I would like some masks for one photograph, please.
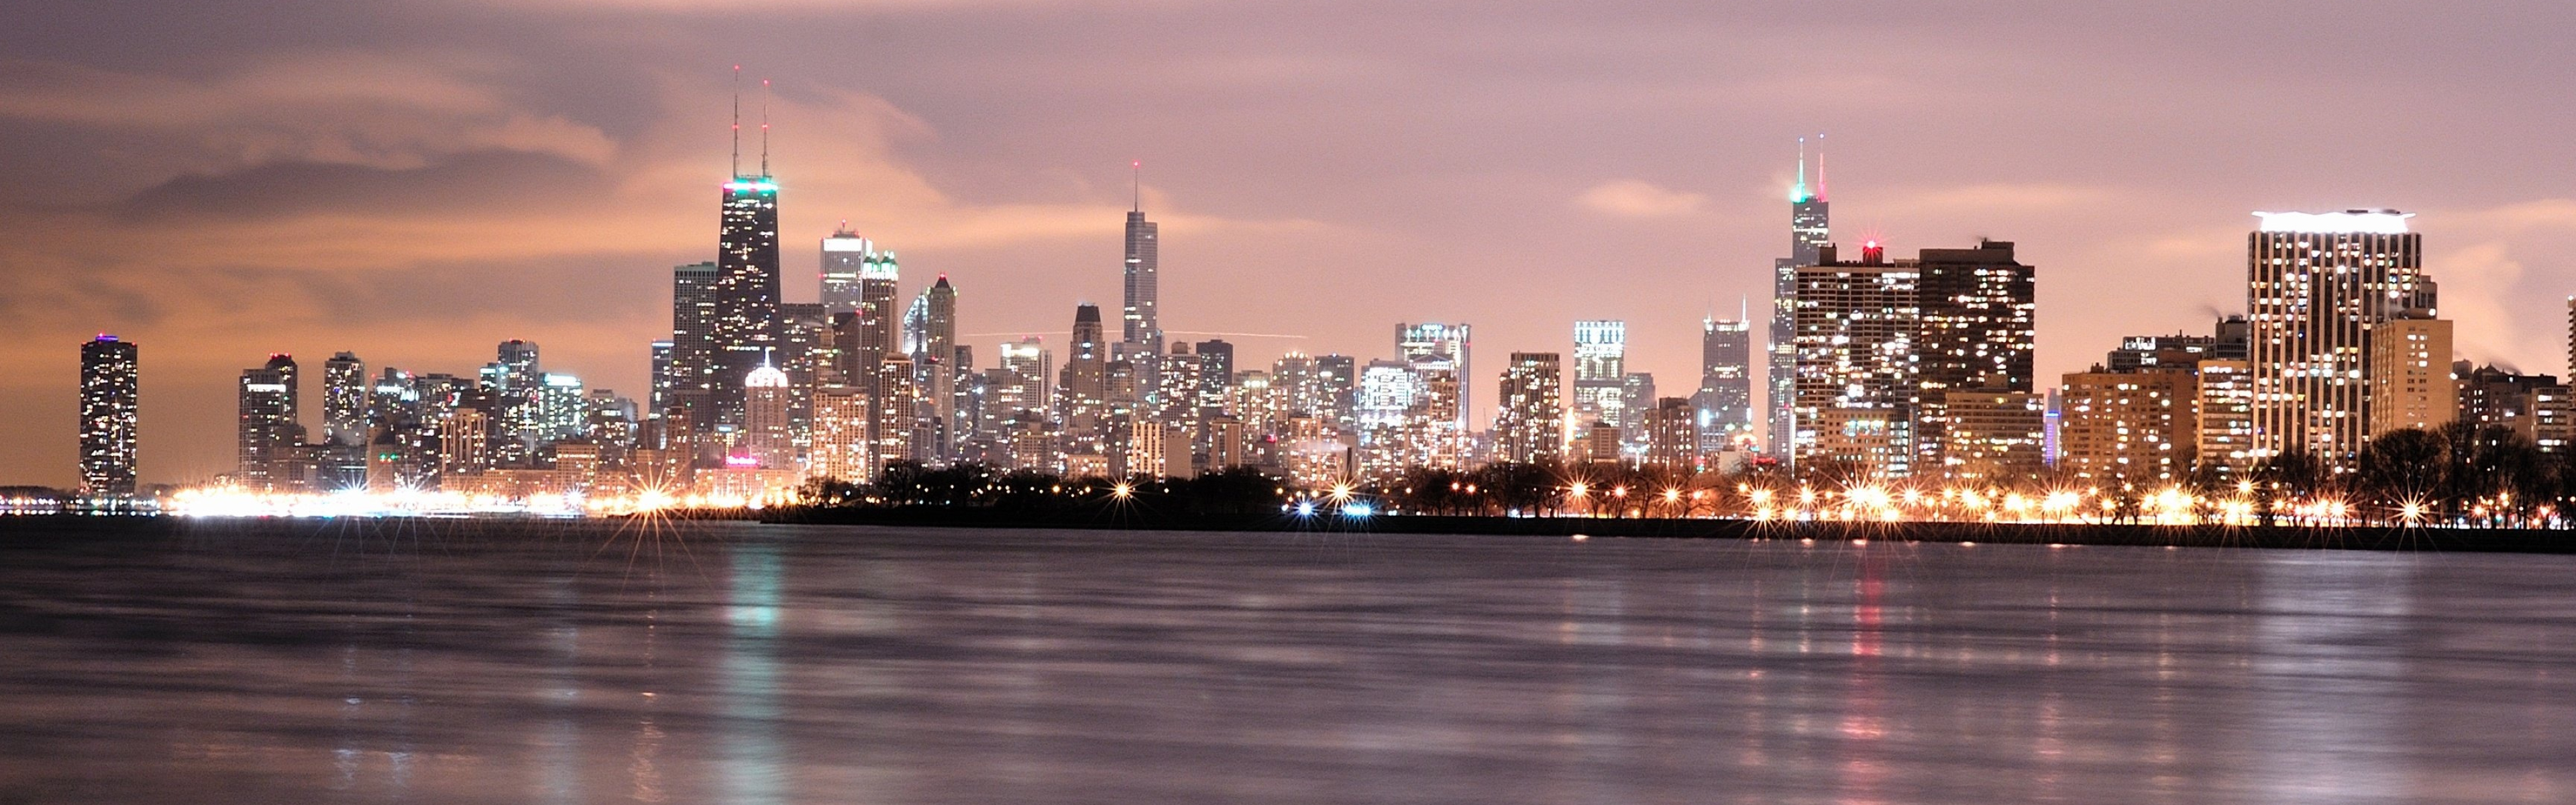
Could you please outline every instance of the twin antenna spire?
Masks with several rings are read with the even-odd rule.
[[[1141,160],[1135,160],[1131,165],[1131,178],[1133,198],[1133,210],[1141,213]]]
[[[739,169],[741,152],[740,144],[741,92],[741,65],[735,64],[734,69],[734,87],[732,103],[732,144],[731,169],[734,176],[742,176]],[[761,134],[760,175],[765,178],[769,176],[769,158],[768,135],[769,131],[768,108],[770,80],[765,77],[762,81],[763,93],[760,130]]]

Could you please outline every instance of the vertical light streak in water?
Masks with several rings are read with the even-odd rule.
[[[657,762],[664,734],[655,721],[658,692],[644,691],[638,693],[638,722],[630,755],[629,772],[632,787],[630,797],[638,802],[663,802],[667,798],[662,788],[662,778]],[[646,611],[641,659],[644,679],[655,679],[659,608]]]
[[[582,802],[583,757],[580,749],[579,698],[579,626],[576,620],[581,602],[572,579],[558,578],[551,580],[547,591],[553,623],[547,634],[550,641],[543,704],[552,715],[545,723],[538,763],[542,777],[539,785],[546,801],[564,803]]]
[[[2255,716],[2252,745],[2241,748],[2257,758],[2255,799],[2277,805],[2404,799],[2408,770],[2392,761],[2404,757],[2405,737],[2399,733],[2406,692],[2400,682],[2406,670],[2400,644],[2407,629],[2416,556],[2368,553],[2265,551],[2261,561],[2261,605],[2255,630],[2253,691]]]
[[[1882,743],[1887,731],[1882,711],[1884,703],[1883,681],[1879,661],[1882,651],[1882,570],[1884,551],[1870,551],[1860,555],[1854,587],[1853,627],[1850,649],[1851,656],[1843,703],[1843,718],[1839,728],[1841,758],[1839,779],[1841,791],[1837,802],[1853,805],[1881,802],[1882,789],[1888,772]]]
[[[779,740],[776,641],[780,614],[782,569],[777,544],[755,538],[734,543],[731,550],[732,572],[728,612],[730,628],[722,665],[723,785],[727,794],[722,801],[744,805],[782,802],[785,772]]]
[[[1574,646],[1573,680],[1561,687],[1559,697],[1563,711],[1556,743],[1574,749],[1572,769],[1578,789],[1552,799],[1573,802],[1612,802],[1632,800],[1636,789],[1621,776],[1630,763],[1624,752],[1629,704],[1626,690],[1618,681],[1627,676],[1625,584],[1622,579],[1576,578],[1564,581],[1559,630],[1561,645]]]

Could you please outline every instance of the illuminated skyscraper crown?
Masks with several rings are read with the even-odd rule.
[[[2318,213],[2286,212],[2253,212],[2262,219],[2259,231],[2334,234],[2402,234],[2407,232],[2407,219],[2413,217],[2413,213],[2404,213],[2391,209],[2353,209],[2340,212]]]

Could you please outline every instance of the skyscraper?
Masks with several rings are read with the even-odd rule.
[[[1704,455],[1712,455],[1731,448],[1734,437],[1751,433],[1752,428],[1753,381],[1750,375],[1750,343],[1749,322],[1740,320],[1720,320],[1710,317],[1703,320],[1701,384],[1693,397],[1695,425],[1700,436],[1699,450]]]
[[[944,273],[924,293],[926,316],[920,354],[916,356],[917,369],[923,376],[921,385],[933,425],[934,442],[928,446],[928,454],[943,460],[954,456],[957,437],[966,430],[958,421],[956,392],[959,373],[968,367],[955,362],[957,347],[957,294]]]
[[[289,354],[273,354],[262,367],[242,371],[239,382],[236,480],[245,487],[258,490],[299,486],[303,481],[301,473],[290,469],[304,441],[305,430],[298,420],[297,366]]]
[[[1950,392],[1971,392],[1960,399],[1971,404],[2000,392],[2034,392],[2035,323],[2035,268],[2016,261],[2012,242],[1982,240],[1972,249],[1923,249],[1914,263],[1919,278],[1917,331],[1913,338],[1917,394],[1913,435],[1922,467],[1941,467]]]
[[[1819,263],[1819,250],[1829,242],[1829,215],[1821,151],[1818,156],[1815,186],[1811,192],[1806,182],[1805,139],[1801,137],[1797,179],[1790,192],[1792,242],[1789,256],[1775,260],[1775,295],[1773,315],[1769,330],[1767,403],[1771,449],[1786,456],[1786,447],[1794,441],[1797,391],[1797,333],[1794,322],[1796,314],[1797,268]]]
[[[715,364],[714,329],[719,307],[716,284],[719,273],[714,261],[675,266],[673,270],[673,328],[663,400],[657,405],[657,415],[681,410],[696,430],[706,430],[713,425],[712,381]]]
[[[2406,231],[2408,214],[2390,210],[2359,209],[2333,213],[2258,213],[2262,224],[2249,237],[2250,364],[2255,395],[2254,452],[2258,458],[2303,449],[2336,473],[2350,470],[2370,432],[2367,373],[2373,328],[2411,310],[2434,311],[2434,286],[2421,274],[2420,235]]]
[[[365,363],[350,351],[335,353],[324,365],[324,414],[327,438],[331,444],[346,447],[360,446],[367,443],[369,427],[367,412],[367,381]]]
[[[713,289],[716,304],[709,336],[715,367],[709,385],[717,425],[742,424],[746,377],[768,359],[777,341],[777,309],[780,297],[777,185],[767,173],[765,154],[760,175],[737,174],[723,185],[719,251]]]
[[[853,353],[845,357],[850,363],[847,374],[863,383],[876,375],[880,364],[890,357],[902,354],[900,336],[902,310],[896,300],[899,281],[899,267],[892,251],[875,254],[863,263],[859,276],[856,301],[857,327]],[[871,396],[881,406],[886,400],[871,389]],[[826,249],[836,241],[826,239]]]
[[[1528,463],[1557,461],[1563,459],[1563,446],[1566,438],[1559,353],[1515,352],[1510,354],[1501,385],[1495,433],[1500,452],[1506,461]]]
[[[1605,422],[1616,428],[1627,423],[1622,411],[1625,403],[1625,322],[1612,320],[1576,321],[1574,328],[1574,350],[1575,370],[1573,402],[1577,427],[1587,427],[1594,422]]]
[[[136,344],[102,333],[82,346],[79,443],[82,492],[94,496],[124,496],[133,494],[136,486],[139,380],[139,356]]]
[[[1123,330],[1122,334],[1123,356],[1134,361],[1141,356],[1160,355],[1164,350],[1164,333],[1159,324],[1158,307],[1158,262],[1157,223],[1147,220],[1141,210],[1141,195],[1138,204],[1126,217],[1125,235]]]
[[[642,416],[647,420],[659,420],[664,416],[675,391],[674,341],[656,341],[649,344],[650,388],[647,397],[647,409]]]
[[[1061,424],[1063,437],[1061,448],[1068,453],[1100,453],[1107,436],[1107,377],[1109,344],[1105,342],[1105,330],[1098,306],[1086,303],[1078,305],[1056,395],[1057,419]]]
[[[1397,357],[1427,369],[1447,369],[1462,378],[1473,378],[1471,362],[1471,326],[1466,324],[1435,323],[1399,324],[1397,331]],[[1463,431],[1468,425],[1472,398],[1462,382],[1459,401],[1460,415],[1459,428]]]
[[[889,275],[894,273],[892,252],[878,252],[872,242],[852,231],[844,220],[841,227],[821,241],[822,266],[821,273],[821,301],[827,314],[859,312],[864,302],[863,283],[870,275]]]
[[[1913,339],[1917,332],[1919,274],[1913,265],[1886,262],[1883,250],[1874,242],[1865,246],[1861,261],[1841,261],[1831,245],[1821,250],[1816,264],[1798,267],[1794,318],[1796,383],[1795,430],[1787,455],[1794,464],[1816,459],[1845,462],[1863,470],[1902,478],[1912,472],[1911,406],[1916,397],[1916,357]]]

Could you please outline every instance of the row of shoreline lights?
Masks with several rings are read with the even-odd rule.
[[[2260,521],[2264,500],[2249,483],[2239,483],[2234,497],[2194,495],[2176,486],[2135,497],[2135,514],[2124,518],[2122,499],[2095,488],[2054,490],[2038,495],[2006,490],[1946,488],[1930,494],[1919,488],[1861,484],[1839,492],[1802,485],[1793,493],[1746,483],[1735,487],[1747,507],[1738,517],[1760,521],[2097,522],[2140,519],[2161,525],[2251,525]],[[436,514],[628,515],[666,510],[756,509],[797,503],[793,490],[775,489],[756,495],[679,494],[652,488],[627,495],[591,496],[581,493],[510,496],[441,491],[293,493],[251,491],[233,487],[202,487],[178,491],[163,510],[185,516],[386,516]],[[1710,502],[1714,489],[1669,487],[1641,496],[1622,484],[1603,490],[1581,480],[1557,489],[1582,516],[1649,516],[1658,505],[1669,516],[1729,516]],[[1345,482],[1313,493],[1277,490],[1290,501],[1281,507],[1303,517],[1326,511],[1366,518],[1383,512],[1354,484]],[[2363,518],[2350,502],[2331,496],[2311,499],[2269,498],[2274,516],[2313,525],[2362,524]],[[2472,502],[2470,517],[2491,522],[2513,516],[2510,493]],[[2430,502],[2418,499],[2398,503],[2392,519],[2402,525],[2426,525],[2436,513]],[[1123,502],[1136,498],[1136,485],[1122,481],[1107,488],[1109,498]],[[1084,495],[1085,486],[1056,484],[1050,492]],[[2556,513],[2544,504],[2530,519],[2546,523]],[[1453,490],[1471,496],[1480,492],[1472,483],[1451,485]]]

